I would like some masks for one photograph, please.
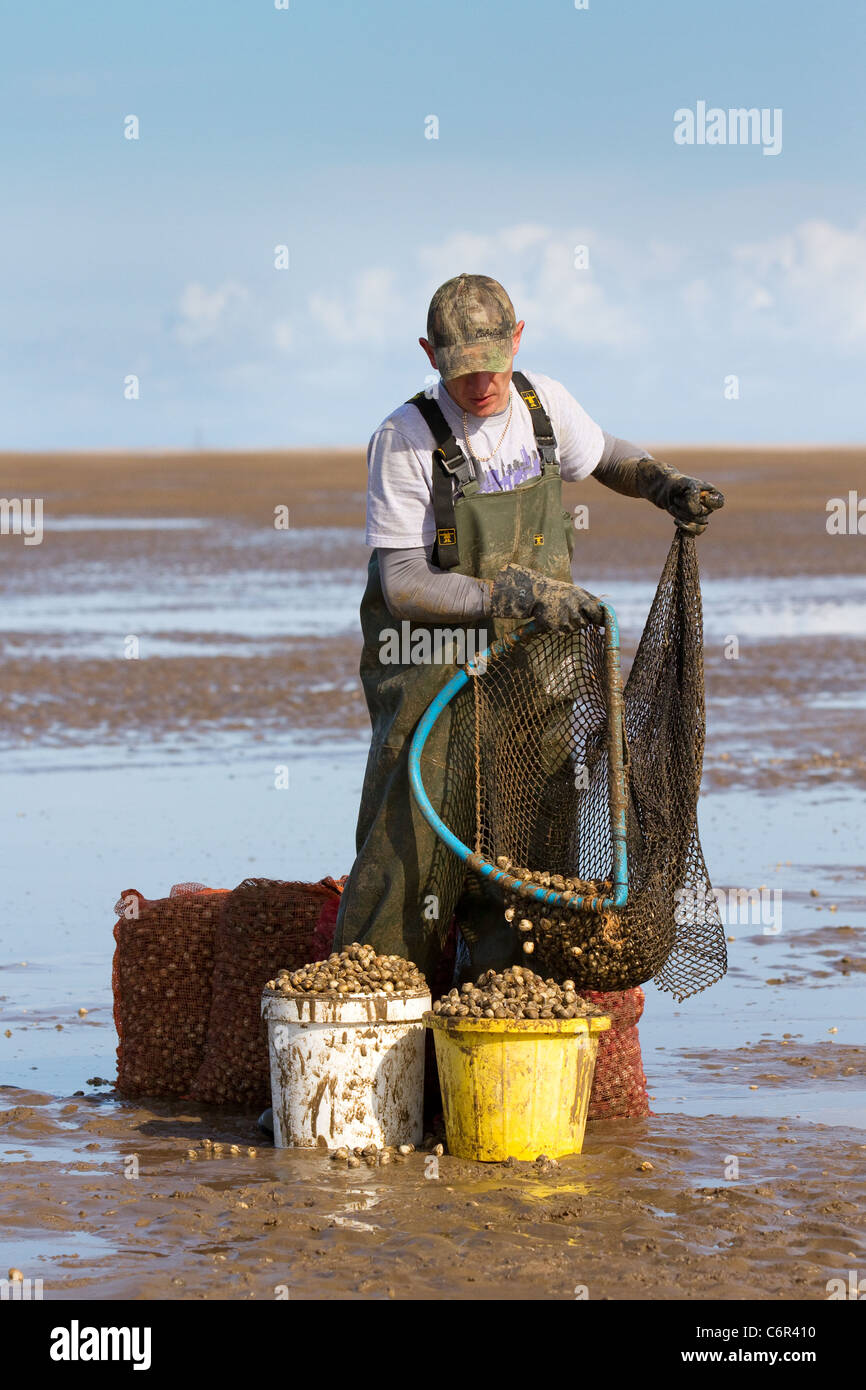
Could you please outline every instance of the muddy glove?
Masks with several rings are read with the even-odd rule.
[[[700,535],[706,529],[711,512],[724,506],[724,495],[706,482],[682,474],[670,465],[651,457],[622,459],[598,465],[593,474],[600,482],[623,494],[649,500],[672,515],[680,529],[692,536]]]
[[[598,599],[584,590],[570,583],[550,579],[536,572],[510,563],[500,571],[492,582],[489,614],[494,617],[518,619],[535,619],[540,631],[563,630],[573,631],[588,625],[604,626],[606,620],[604,610]]]

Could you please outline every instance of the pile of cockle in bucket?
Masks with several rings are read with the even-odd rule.
[[[414,963],[398,956],[378,956],[372,946],[353,943],[340,953],[333,953],[326,960],[310,963],[294,971],[280,970],[274,980],[268,981],[266,988],[280,995],[307,994],[345,995],[358,994],[401,994],[427,990],[425,977]]]
[[[341,997],[373,994],[402,995],[429,991],[425,977],[413,962],[394,955],[380,956],[371,945],[352,943],[344,951],[332,953],[326,960],[310,963],[294,971],[281,970],[265,988],[283,997],[312,994]],[[363,1148],[342,1146],[331,1152],[331,1158],[350,1168],[360,1167],[362,1162],[371,1167],[405,1163],[416,1150],[413,1144],[379,1146],[372,1143]],[[437,1156],[443,1154],[443,1145],[434,1143],[434,1136],[427,1134],[422,1147]]]
[[[512,1020],[545,1019],[569,1019],[599,1015],[601,1011],[577,994],[573,980],[566,980],[560,985],[552,979],[543,979],[525,967],[513,966],[500,973],[490,970],[481,975],[476,984],[468,982],[453,990],[432,1005],[434,1013],[447,1018],[507,1019]]]
[[[574,983],[568,979],[561,985],[551,979],[545,980],[525,967],[513,966],[499,973],[489,969],[475,984],[467,983],[451,991],[433,1005],[433,1012],[443,1017],[523,1020],[536,1019],[569,1019],[597,1015],[602,1012],[576,994]],[[310,963],[294,971],[282,970],[265,987],[280,996],[320,994],[333,996],[415,993],[428,990],[425,978],[415,963],[396,956],[379,956],[371,946],[354,943],[339,953],[334,953],[324,961]],[[410,1144],[380,1148],[372,1143],[363,1148],[342,1146],[331,1152],[331,1158],[353,1169],[363,1162],[370,1167],[405,1162],[416,1149]],[[421,1149],[440,1156],[444,1147],[427,1134]]]

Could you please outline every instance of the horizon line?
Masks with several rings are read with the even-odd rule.
[[[260,446],[253,445],[213,446],[166,445],[162,446],[88,446],[65,448],[0,448],[0,459],[21,455],[47,455],[76,457],[84,455],[101,455],[156,456],[174,454],[191,456],[214,454],[240,454],[345,453],[366,452],[367,444],[345,445],[315,445]],[[843,450],[866,450],[866,440],[859,442],[814,441],[802,443],[778,442],[678,442],[666,441],[654,446],[660,451],[688,449],[708,451],[810,451],[822,449]]]

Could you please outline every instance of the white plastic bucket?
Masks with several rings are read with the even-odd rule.
[[[431,1006],[431,994],[427,990],[407,994],[383,995],[356,994],[337,997],[318,994],[283,996],[264,992],[261,1015],[267,1019],[275,1145],[279,1147],[328,1148],[347,1146],[418,1144],[423,1137],[423,1095],[425,1028],[421,1017]]]

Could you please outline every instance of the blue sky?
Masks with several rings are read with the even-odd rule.
[[[561,379],[604,428],[641,442],[862,441],[866,320],[866,199],[862,81],[866,8],[841,0],[725,0],[593,0],[581,11],[569,0],[412,3],[408,0],[291,0],[283,11],[270,0],[148,0],[147,5],[45,3],[2,10],[2,348],[0,448],[362,445],[381,418],[422,384],[428,367],[416,342],[435,285],[464,269],[502,278],[527,326],[519,364]],[[674,112],[711,107],[782,110],[781,153],[765,156],[760,145],[674,143]],[[140,399],[124,400],[124,379],[138,376]],[[289,269],[274,268],[274,247],[289,246]],[[139,117],[139,140],[123,138],[128,115]],[[587,268],[574,266],[578,245],[590,248]],[[424,138],[430,115],[438,118],[438,140]],[[738,398],[725,398],[730,377],[738,378]]]

